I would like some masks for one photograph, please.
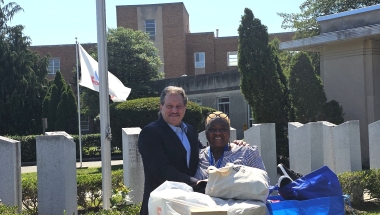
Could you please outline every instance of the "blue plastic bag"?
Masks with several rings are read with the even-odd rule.
[[[270,215],[345,215],[344,206],[344,196],[333,196],[331,197],[326,197],[300,201],[296,200],[287,200],[274,203],[266,203]]]
[[[335,173],[326,166],[324,166],[290,183],[283,187],[279,187],[278,191],[282,198],[289,200],[303,200],[314,199],[324,197],[328,197],[339,196],[340,198],[343,194],[341,186],[337,177]]]

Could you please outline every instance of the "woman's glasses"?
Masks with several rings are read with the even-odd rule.
[[[208,114],[208,118],[213,119],[217,118],[221,118],[228,119],[228,118],[227,114],[220,112],[212,112],[214,113],[210,113]]]

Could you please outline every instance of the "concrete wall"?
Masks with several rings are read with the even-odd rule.
[[[380,93],[379,89],[380,85],[380,48],[379,41],[371,40],[356,40],[343,43],[338,43],[323,47],[321,54],[321,77],[323,81],[326,94],[328,100],[337,100],[343,107],[345,114],[345,120],[359,120],[360,124],[361,142],[361,153],[363,165],[368,166],[369,157],[368,144],[368,124],[380,119]]]
[[[150,40],[154,43],[154,46],[160,51],[158,51],[161,62],[164,62],[164,56],[163,37],[163,33],[162,12],[162,6],[158,5],[150,5],[142,7],[137,7],[137,18],[138,30],[145,32],[145,20],[155,20],[156,33],[154,36],[150,36]],[[164,70],[164,64],[160,67],[160,71],[163,72]]]
[[[368,11],[364,13],[358,13],[350,15],[343,16],[319,22],[321,27],[321,33],[343,30],[354,28],[371,25],[378,24],[380,23],[380,10],[371,10],[373,11]],[[349,10],[348,13],[350,12]]]

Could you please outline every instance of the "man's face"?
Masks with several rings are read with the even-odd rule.
[[[186,106],[184,105],[184,101],[183,97],[179,94],[166,94],[164,101],[164,105],[160,104],[160,111],[162,115],[164,120],[169,124],[175,126],[179,126],[184,116],[186,110]]]

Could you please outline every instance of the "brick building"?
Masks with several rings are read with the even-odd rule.
[[[160,58],[163,63],[161,69],[165,74],[165,78],[175,78],[184,75],[188,76],[233,70],[237,70],[237,57],[238,37],[219,37],[212,32],[190,33],[189,15],[183,3],[178,3],[153,4],[145,5],[128,5],[116,7],[117,15],[117,26],[147,32],[158,50]],[[290,41],[295,34],[291,33],[272,34],[272,39],[275,35],[282,41]]]
[[[165,80],[158,82],[158,86],[162,87],[169,84],[174,84],[183,87],[192,101],[232,114],[231,126],[237,129],[237,137],[241,138],[243,134],[243,124],[250,126],[252,122],[249,108],[240,90],[239,84],[240,76],[237,71],[238,36],[224,37],[219,37],[216,30],[216,35],[212,32],[190,33],[189,15],[183,3],[175,3],[116,6],[117,26],[145,32],[149,35],[151,40],[159,51],[159,56],[163,64],[160,69],[165,75]],[[73,84],[74,75],[72,72],[76,65],[75,43],[66,45],[32,46],[31,49],[42,55],[50,54],[51,58],[49,62],[49,79],[53,79],[56,71],[60,70],[67,83]],[[292,40],[294,32],[270,34],[270,40],[276,37],[282,42]],[[97,44],[91,44],[80,44],[88,51]],[[197,84],[196,87],[191,87],[191,83],[195,83],[200,80],[204,85]],[[72,85],[75,92],[76,86]],[[214,85],[209,84],[214,81]],[[223,80],[227,78],[227,82]]]

